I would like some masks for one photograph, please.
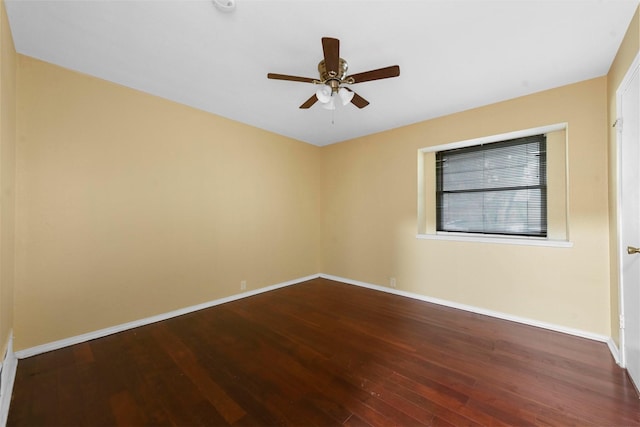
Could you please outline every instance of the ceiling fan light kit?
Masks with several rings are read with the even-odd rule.
[[[317,89],[316,94],[316,96],[321,103],[327,103],[331,100],[332,94],[332,88],[326,85],[322,85],[321,87]]]
[[[328,102],[324,103],[323,103],[322,107],[327,110],[335,110],[335,102],[333,97],[331,97]]]
[[[355,93],[351,91],[346,88],[342,87],[338,90],[338,95],[340,98],[343,106],[345,106],[349,103],[351,102],[354,97]]]
[[[359,108],[364,108],[370,103],[345,86],[368,81],[383,79],[400,76],[400,69],[398,65],[391,66],[347,76],[348,62],[339,56],[339,39],[324,37],[322,42],[324,57],[318,65],[319,79],[272,73],[268,73],[267,78],[272,79],[292,81],[321,85],[312,96],[298,108],[308,109],[318,101],[322,104],[324,109],[335,110],[335,98],[338,97],[343,106],[350,102]]]

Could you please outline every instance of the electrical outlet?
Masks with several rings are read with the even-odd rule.
[[[390,287],[392,288],[396,288],[396,279],[395,277],[391,277],[390,280]]]
[[[240,289],[242,290],[246,290],[247,286],[247,284],[246,280],[242,280],[240,284]]]

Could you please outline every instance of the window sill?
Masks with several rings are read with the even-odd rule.
[[[454,233],[439,233],[437,234],[417,234],[417,239],[428,240],[458,241],[484,243],[507,244],[514,245],[537,246],[548,247],[569,248],[573,247],[573,242],[564,240],[552,240],[540,238],[492,236],[488,235],[487,236],[460,234]]]

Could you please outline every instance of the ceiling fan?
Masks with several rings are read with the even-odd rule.
[[[340,41],[334,38],[324,37],[322,42],[324,58],[318,65],[319,79],[272,73],[268,73],[267,78],[272,79],[293,81],[321,85],[314,94],[298,108],[308,109],[318,101],[322,103],[324,108],[331,110],[335,109],[335,101],[337,97],[344,106],[350,102],[360,109],[367,106],[369,102],[345,86],[370,81],[400,76],[400,69],[398,65],[391,66],[347,76],[348,63],[339,56]]]

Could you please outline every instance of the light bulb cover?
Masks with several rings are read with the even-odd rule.
[[[335,110],[335,100],[334,102],[335,97],[334,96],[330,96],[328,102],[324,103],[323,103],[322,107],[325,109],[330,110]]]
[[[352,100],[354,96],[354,92],[351,91],[343,87],[341,87],[338,92],[338,96],[339,96],[343,106],[346,106]]]
[[[332,88],[326,85],[322,85],[316,92],[316,96],[319,101],[324,104],[330,102],[332,94]]]

